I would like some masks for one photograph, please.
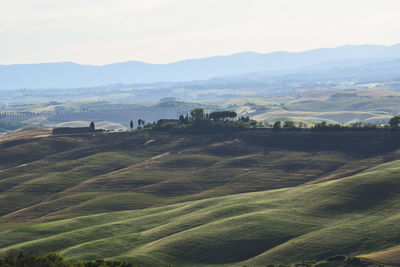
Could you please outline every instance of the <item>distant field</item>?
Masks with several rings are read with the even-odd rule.
[[[152,103],[139,103],[133,104],[106,102],[51,103],[31,105],[11,106],[0,108],[0,123],[15,122],[24,123],[30,125],[41,125],[46,127],[75,126],[88,125],[91,121],[95,121],[99,128],[110,129],[127,129],[130,121],[133,120],[135,124],[139,118],[149,122],[153,122],[163,118],[177,118],[195,108],[203,108],[207,112],[219,110],[234,110],[240,116],[250,117],[261,122],[273,123],[278,120],[284,121],[289,120],[311,124],[323,121],[331,123],[348,124],[359,122],[378,124],[386,124],[392,116],[400,115],[400,93],[381,89],[366,89],[364,90],[308,90],[287,95],[266,98],[258,97],[247,97],[233,98],[222,101],[185,101],[173,98],[162,99],[161,101]],[[14,114],[18,112],[34,112],[35,115],[1,116],[2,111]]]
[[[253,118],[257,120],[265,120],[270,122],[278,120],[289,120],[307,122],[312,124],[316,122],[325,121],[332,123],[349,124],[359,122],[378,124],[384,124],[392,117],[400,113],[400,98],[397,92],[389,92],[384,90],[379,94],[374,90],[366,91],[360,90],[358,91],[335,91],[328,93],[330,91],[318,92],[306,92],[303,94],[299,94],[297,99],[282,106],[274,107],[268,112],[257,114]],[[334,95],[340,95],[337,97]]]

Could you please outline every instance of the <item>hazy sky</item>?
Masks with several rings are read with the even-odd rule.
[[[244,51],[271,52],[279,50],[298,51],[322,47],[332,47],[348,44],[391,44],[400,43],[400,0],[394,0],[0,0],[0,64],[32,63],[43,62],[72,61],[85,64],[103,64],[122,61],[135,60],[157,63],[163,63],[185,59],[228,54]]]

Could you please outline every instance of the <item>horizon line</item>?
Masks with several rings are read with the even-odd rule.
[[[290,53],[288,54],[301,53],[325,49],[333,49],[347,47],[357,47],[370,46],[391,47],[395,46],[400,45],[400,43],[394,43],[389,45],[381,44],[371,44],[365,43],[367,44],[349,44],[331,47],[323,47],[303,50],[293,51],[281,50],[277,50],[269,52],[245,51],[240,51],[228,54],[223,54],[211,56],[201,57],[196,57],[179,60],[172,61],[164,63],[153,63],[144,61],[140,61],[132,59],[132,60],[114,62],[103,64],[85,64],[79,63],[72,61],[58,61],[46,62],[26,63],[4,64],[0,64],[0,66],[7,66],[28,65],[54,64],[67,63],[84,66],[102,67],[110,65],[125,63],[129,63],[133,62],[137,63],[153,65],[166,65],[171,64],[188,61],[206,59],[221,57],[227,57],[235,55],[250,53],[264,55],[278,53]]]

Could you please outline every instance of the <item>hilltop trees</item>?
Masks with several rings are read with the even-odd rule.
[[[189,122],[189,118],[187,114],[186,116],[180,115],[178,121],[179,119],[179,122],[183,124],[187,124]]]
[[[272,125],[267,122],[260,123],[248,117],[239,117],[235,111],[229,111],[229,110],[206,113],[203,108],[195,108],[188,113],[191,115],[180,115],[178,119],[161,119],[157,124],[149,124],[144,127],[148,130],[152,130],[173,131],[179,133],[205,133],[228,132],[249,129],[260,129],[258,128],[271,129],[274,131],[333,131],[362,131],[387,130],[391,129],[395,130],[400,129],[400,116],[396,116],[391,119],[387,125],[366,124],[360,122],[349,125],[345,125],[337,123],[329,123],[325,121],[319,122],[309,126],[303,122],[295,122],[290,120],[280,121],[275,121]],[[140,118],[138,121],[139,128],[146,123]]]
[[[212,119],[213,121],[229,119],[233,119],[237,117],[237,113],[233,111],[219,111],[213,112],[209,114],[205,114],[203,109],[201,108],[192,109],[190,113],[194,121],[198,121],[206,119]],[[182,114],[179,118],[180,121],[184,121],[183,115]]]
[[[299,122],[298,124],[298,128],[307,128],[307,124],[302,122]]]
[[[144,126],[145,125],[145,121],[141,119],[138,119],[138,127],[139,127],[143,125]]]
[[[277,130],[281,129],[281,121],[276,121],[273,125],[273,130]]]
[[[400,116],[394,116],[396,117],[391,118],[389,122],[389,124],[390,128],[394,129],[398,129],[400,125]]]
[[[204,109],[200,108],[192,109],[190,113],[194,120],[195,121],[199,121],[204,119],[205,117]]]
[[[218,112],[213,112],[209,114],[209,118],[215,121],[218,120],[225,120],[226,118],[231,119],[233,119],[237,117],[237,113],[233,111],[216,111]]]
[[[181,115],[179,116],[179,120],[181,123],[185,123],[185,119],[183,115]]]
[[[286,128],[295,128],[296,127],[293,121],[285,121],[283,127]]]
[[[237,113],[233,111],[229,111],[227,112],[226,113],[226,117],[230,118],[228,119],[233,119],[237,117]]]
[[[248,117],[241,117],[235,120],[237,113],[233,111],[219,111],[208,114],[201,108],[197,108],[190,111],[190,117],[187,115],[180,115],[177,120],[169,119],[165,119],[159,120],[157,124],[147,130],[155,129],[153,130],[170,131],[180,133],[192,133],[196,134],[209,133],[218,133],[229,132],[253,128],[257,128],[257,121],[252,120]]]
[[[321,121],[323,122],[317,123],[312,127],[311,126],[311,130],[316,131],[341,131],[359,129],[370,129],[370,127],[363,127],[355,126],[357,127],[351,126],[353,127],[343,126],[342,125],[335,123],[337,124],[329,124],[325,121]]]
[[[248,116],[246,117],[240,117],[239,120],[245,122],[250,122],[250,118]]]
[[[345,131],[400,130],[400,116],[395,116],[385,125],[370,124],[361,122],[353,123],[349,125],[345,125],[337,123],[329,123],[325,121],[315,123],[309,127],[306,123],[300,122],[296,123],[290,120],[280,121],[275,121],[272,125],[267,122],[259,123],[249,117],[238,117],[237,112],[228,110],[206,113],[203,108],[195,108],[185,115],[180,115],[178,119],[161,119],[156,123],[147,123],[142,119],[138,119],[138,129],[172,131],[182,133],[206,133],[227,132],[239,130],[260,128],[269,129],[275,131],[332,131]],[[90,124],[91,131],[95,132],[95,124],[92,120]],[[132,131],[135,123],[131,120],[129,124],[130,130]]]

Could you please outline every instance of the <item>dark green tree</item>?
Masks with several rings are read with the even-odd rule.
[[[391,118],[389,122],[389,124],[390,128],[395,129],[399,128],[400,124],[400,116],[394,116],[396,117]]]
[[[251,119],[247,116],[248,117],[240,117],[240,119],[238,120],[245,122],[249,122],[250,120]]]
[[[217,111],[209,114],[209,118],[215,121],[228,118],[229,119],[233,119],[237,117],[237,113],[233,111]]]
[[[131,131],[132,131],[134,124],[132,120],[130,122],[130,127]]]
[[[192,109],[190,113],[194,120],[197,121],[203,120],[205,117],[204,109],[200,108]]]
[[[213,112],[209,114],[209,118],[215,121],[220,119],[222,116],[221,117],[221,112]]]
[[[179,120],[183,125],[185,123],[185,119],[183,115],[181,115],[179,116]]]
[[[233,111],[228,111],[227,116],[228,118],[233,119],[237,117],[237,113]]]
[[[295,125],[293,121],[285,121],[283,127],[286,128],[295,128]]]
[[[362,128],[363,126],[362,122],[354,122],[356,123],[352,123],[351,126],[353,128]]]
[[[282,129],[281,128],[281,121],[276,121],[273,125],[273,129],[276,130]]]
[[[142,124],[144,127],[145,123],[145,120],[139,119],[138,120],[138,126],[140,127]]]
[[[95,129],[95,125],[93,121],[90,123],[90,127],[94,132]]]

